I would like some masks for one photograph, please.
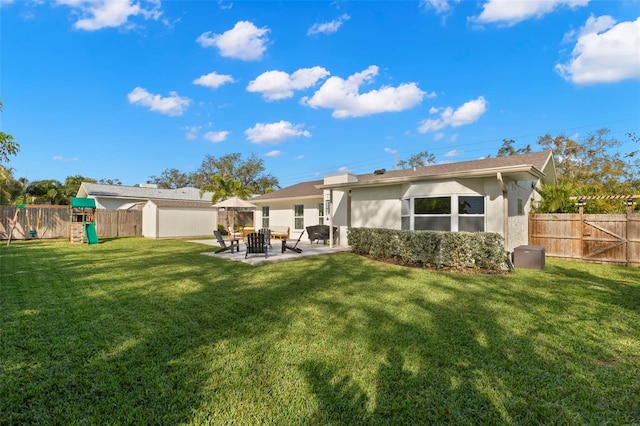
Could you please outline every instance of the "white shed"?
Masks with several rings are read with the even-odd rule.
[[[151,199],[146,202],[143,208],[142,229],[142,236],[149,238],[181,238],[210,237],[217,228],[217,211],[210,202],[200,201],[189,201],[169,200]]]

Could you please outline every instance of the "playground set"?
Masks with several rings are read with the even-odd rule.
[[[96,206],[95,199],[89,198],[83,198],[73,197],[70,207],[71,211],[70,220],[70,243],[82,243],[86,240],[87,244],[95,244],[99,242],[96,230],[95,221],[95,214]]]
[[[17,204],[14,213],[5,217],[7,225],[3,232],[2,224],[0,224],[0,235],[6,234],[8,247],[14,239],[41,239],[46,237],[49,232],[57,233],[60,229],[60,221],[64,216],[60,217],[59,208],[63,206]],[[69,239],[71,243],[83,243],[94,244],[99,242],[96,230],[95,219],[95,212],[96,208],[94,199],[80,198],[73,198],[69,210]]]

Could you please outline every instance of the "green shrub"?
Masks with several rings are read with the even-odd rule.
[[[348,240],[354,254],[368,255],[375,259],[395,259],[404,264],[419,264],[430,267],[459,269],[464,268],[474,268],[494,270],[503,269],[505,259],[504,242],[502,236],[496,233],[480,232],[474,233],[462,232],[421,231],[397,230],[374,228],[349,228],[348,233]]]

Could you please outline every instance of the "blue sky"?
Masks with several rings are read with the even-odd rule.
[[[545,0],[421,1],[282,1],[0,0],[1,40],[0,97],[5,105],[0,117],[1,130],[13,135],[22,148],[10,162],[15,178],[61,180],[74,174],[99,179],[120,179],[125,186],[141,183],[171,167],[186,172],[196,171],[207,154],[217,157],[234,152],[258,155],[283,186],[342,172],[367,173],[379,168],[394,169],[394,163],[424,150],[434,154],[437,162],[465,161],[496,154],[504,139],[515,139],[517,148],[529,144],[538,151],[537,138],[545,134],[584,137],[603,126],[611,129],[611,135],[626,143],[622,150],[638,149],[625,135],[626,131],[640,133],[640,1]]]

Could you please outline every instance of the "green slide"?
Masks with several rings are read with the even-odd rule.
[[[86,223],[85,226],[85,233],[86,239],[88,244],[95,244],[99,242],[95,226],[95,223]]]

